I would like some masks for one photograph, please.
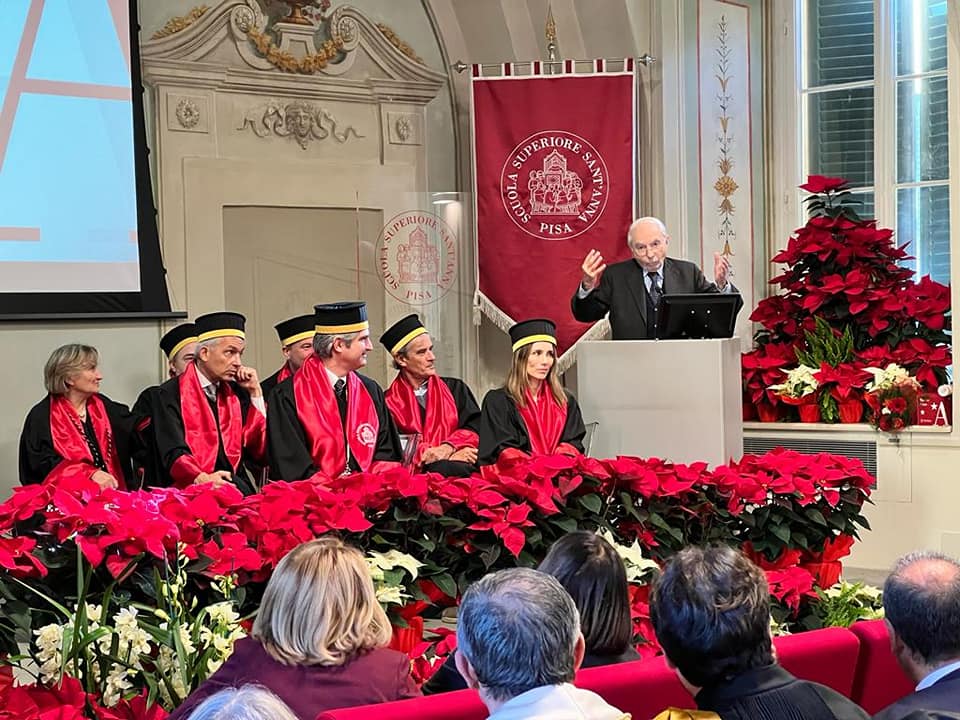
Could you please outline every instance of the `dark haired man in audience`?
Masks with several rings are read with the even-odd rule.
[[[916,683],[916,691],[880,712],[874,717],[883,720],[900,720],[914,711],[960,712],[960,562],[950,557],[936,552],[916,552],[899,559],[884,585],[883,602],[893,653],[908,676]]]
[[[436,370],[433,339],[415,313],[399,320],[381,336],[380,341],[391,355],[398,374],[385,393],[386,403],[400,432],[418,436],[419,444],[411,458],[412,469],[424,472],[435,472],[448,476],[468,476],[476,470],[480,409],[469,387],[461,379],[439,376]]]
[[[762,571],[739,552],[724,546],[685,548],[668,561],[651,597],[651,620],[669,665],[674,668],[681,682],[693,694],[699,710],[716,712],[723,720],[789,720],[845,718],[863,719],[869,716],[850,700],[822,685],[796,678],[776,663],[771,639],[768,583]]]
[[[300,368],[305,360],[314,353],[313,338],[315,334],[315,314],[309,314],[291,318],[275,325],[285,362],[278,371],[261,382],[261,387],[264,397],[268,399],[271,392],[275,386],[290,376]]]
[[[584,656],[585,648],[578,612],[571,597],[554,577],[527,568],[513,568],[488,575],[469,587],[463,597],[458,615],[456,665],[469,687],[477,689],[490,714],[488,720],[519,720],[523,718],[550,718],[558,720],[626,720],[629,716],[605,702],[600,696],[571,684]]]
[[[345,302],[315,306],[314,354],[306,359],[297,373],[277,385],[272,393],[268,411],[268,433],[271,472],[279,479],[292,480],[308,479],[317,474],[332,478],[351,472],[384,470],[397,465],[401,459],[399,436],[386,405],[383,391],[375,380],[355,372],[366,365],[366,357],[372,346],[365,302]]]

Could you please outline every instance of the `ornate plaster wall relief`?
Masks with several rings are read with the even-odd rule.
[[[154,33],[151,37],[152,40],[160,39],[176,33],[187,28],[203,16],[210,8],[206,5],[200,5],[190,10],[185,16],[176,16],[169,19],[162,28]]]
[[[387,126],[389,142],[398,145],[423,145],[422,119],[418,114],[405,112],[387,111]]]
[[[172,131],[179,132],[190,132],[205,133],[209,132],[208,118],[210,114],[208,108],[206,97],[171,94],[167,96],[167,128]]]
[[[244,116],[238,130],[243,131],[249,128],[257,137],[265,138],[271,135],[296,140],[300,147],[305,150],[311,142],[324,140],[331,138],[339,143],[346,143],[351,137],[364,138],[351,124],[342,129],[333,115],[324,108],[305,101],[293,101],[285,103],[271,101],[248,111]]]

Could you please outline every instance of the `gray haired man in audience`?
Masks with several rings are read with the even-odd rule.
[[[936,552],[916,552],[899,559],[884,585],[883,600],[886,621],[890,632],[892,651],[908,676],[916,683],[916,691],[880,712],[874,717],[884,720],[900,720],[916,710],[950,712],[960,712],[960,562],[950,557]]]
[[[477,690],[490,713],[489,720],[519,720],[523,718],[558,720],[624,720],[630,716],[609,705],[597,694],[574,687],[571,683],[584,655],[584,639],[580,630],[579,615],[572,599],[555,578],[531,569],[515,568],[490,574],[472,585],[464,595],[458,616],[456,665],[468,686]]]
[[[686,547],[669,560],[651,596],[651,620],[669,666],[674,668],[681,682],[694,697],[699,710],[715,713],[725,720],[797,720],[866,719],[868,715],[850,700],[826,686],[797,678],[776,663],[770,631],[769,585],[762,571],[742,554],[726,546]]]

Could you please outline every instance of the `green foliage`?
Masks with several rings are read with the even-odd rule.
[[[799,363],[813,368],[820,368],[821,364],[826,364],[832,367],[836,367],[843,363],[850,363],[854,358],[854,339],[849,325],[843,325],[842,331],[834,329],[828,321],[818,315],[815,319],[815,331],[804,331],[806,349],[796,348],[795,353]]]

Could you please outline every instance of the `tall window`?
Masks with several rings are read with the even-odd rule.
[[[899,244],[908,243],[918,275],[930,274],[936,281],[950,282],[947,65],[947,0],[800,0],[803,34],[801,66],[802,124],[804,173],[846,177],[862,202],[861,215],[878,218],[882,224],[895,227]]]

